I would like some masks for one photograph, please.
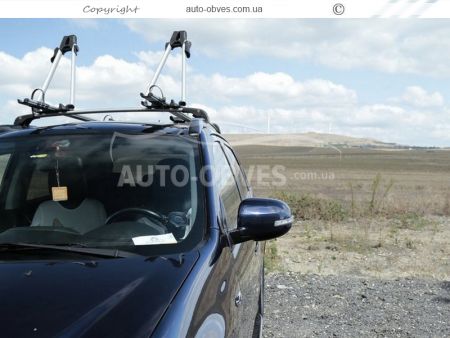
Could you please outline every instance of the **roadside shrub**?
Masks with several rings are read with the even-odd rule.
[[[422,216],[416,213],[412,212],[407,212],[403,214],[399,214],[398,217],[400,228],[407,229],[415,230],[419,230],[425,227],[426,227],[427,223],[426,219]]]
[[[368,203],[368,213],[372,216],[381,213],[384,205],[384,201],[385,201],[388,195],[394,184],[394,181],[391,179],[384,187],[384,191],[381,191],[383,181],[382,177],[380,173],[378,173],[373,180],[371,188],[371,197]]]
[[[345,220],[348,214],[347,210],[345,208],[340,202],[316,197],[309,194],[298,194],[283,192],[279,192],[274,195],[274,197],[285,201],[290,206],[292,213],[297,220],[319,220],[339,222]]]

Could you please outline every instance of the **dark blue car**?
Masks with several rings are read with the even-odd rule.
[[[231,147],[221,135],[219,127],[209,122],[208,114],[200,109],[185,107],[185,58],[190,56],[190,45],[185,31],[175,31],[166,46],[166,51],[146,94],[141,94],[143,108],[84,111],[74,109],[75,57],[79,51],[76,35],[65,36],[51,59],[52,67],[42,87],[33,91],[31,97],[18,102],[31,108],[31,114],[17,117],[13,125],[0,128],[0,337],[196,337],[203,338],[260,336],[262,331],[264,283],[263,257],[265,240],[281,236],[289,231],[293,220],[288,206],[281,201],[254,198],[244,173]],[[155,95],[156,81],[167,57],[173,48],[182,48],[182,99],[178,104]],[[60,60],[66,52],[72,52],[71,103],[52,106],[45,102],[45,95]],[[115,123],[109,114],[153,115],[171,116],[167,123]],[[39,127],[30,126],[34,120],[51,117],[64,118],[78,122]],[[109,122],[95,122],[91,116],[100,114]]]
[[[188,122],[175,121],[166,125],[108,122],[81,122],[39,128],[20,123],[2,128],[0,138],[0,328],[2,337],[248,337],[260,335],[263,315],[264,275],[263,264],[264,240],[283,235],[290,229],[292,220],[289,208],[282,201],[254,198],[244,173],[231,147],[214,126],[203,119],[194,118]]]

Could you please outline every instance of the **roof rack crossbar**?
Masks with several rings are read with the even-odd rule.
[[[168,113],[177,118],[181,122],[190,122],[191,118],[186,114],[190,114],[195,118],[202,118],[206,120],[207,114],[203,110],[191,108],[180,108],[176,109],[158,108],[153,108],[125,108],[119,109],[113,108],[89,110],[76,110],[72,111],[68,110],[61,110],[57,109],[53,110],[47,110],[42,114],[38,114],[34,113],[17,117],[14,123],[17,126],[27,127],[34,120],[46,117],[69,117],[85,121],[95,121],[95,120],[82,115],[95,114],[102,114],[125,113],[129,112],[134,113],[140,113],[157,112]]]

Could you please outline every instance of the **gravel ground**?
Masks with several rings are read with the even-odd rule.
[[[333,276],[303,275],[291,273],[274,273],[266,276],[264,337],[450,337],[450,282],[405,278],[393,280],[387,280],[346,276]]]

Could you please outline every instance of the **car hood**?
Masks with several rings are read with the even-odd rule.
[[[183,255],[152,258],[107,259],[92,261],[68,261],[0,262],[0,319],[1,335],[7,337],[27,336],[42,337],[56,336],[73,337],[85,336],[90,337],[134,337],[149,336],[154,329],[200,255],[194,251]]]

